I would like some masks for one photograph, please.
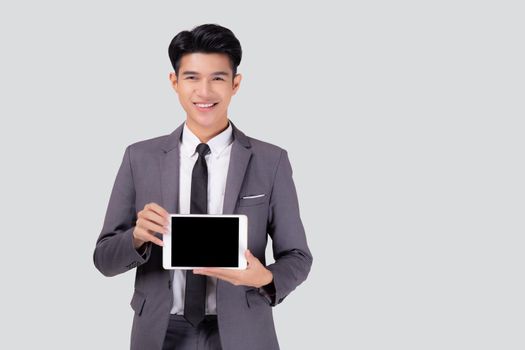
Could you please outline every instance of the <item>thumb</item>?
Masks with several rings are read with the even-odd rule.
[[[257,259],[251,252],[248,248],[245,252],[245,256],[248,262],[249,263],[250,263]]]

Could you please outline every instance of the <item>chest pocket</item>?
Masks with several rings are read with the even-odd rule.
[[[247,195],[243,195],[239,197],[238,204],[239,207],[243,207],[260,205],[267,202],[268,201],[268,197],[266,194],[262,193],[263,194]]]

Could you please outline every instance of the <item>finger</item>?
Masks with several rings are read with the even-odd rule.
[[[206,273],[216,274],[233,275],[237,273],[237,272],[238,271],[229,269],[213,268],[200,268],[198,269],[193,269],[194,272],[199,273],[199,272]]]
[[[152,202],[145,205],[144,209],[148,209],[152,210],[166,219],[167,219],[169,218],[169,214],[166,210],[156,203]]]
[[[140,220],[145,221],[147,221],[159,226],[160,227],[167,227],[167,225],[166,220],[156,213],[152,211],[148,211],[142,210],[144,211],[139,212],[138,216],[139,222]]]
[[[235,279],[239,279],[240,275],[240,271],[235,270],[223,269],[197,269],[193,270],[195,274],[201,274],[209,276],[216,277],[224,279],[224,278]]]
[[[143,218],[142,218],[138,220],[138,226],[148,230],[150,230],[154,232],[158,232],[162,234],[166,234],[168,231],[168,229],[155,223]]]
[[[160,246],[164,245],[163,241],[158,238],[144,229],[140,227],[136,227],[135,231],[136,233],[136,237],[141,240],[147,242],[151,242]]]
[[[252,268],[254,264],[255,265],[260,261],[251,253],[252,252],[247,249],[245,252],[245,256],[247,260],[249,267],[251,264]]]
[[[151,210],[143,210],[139,212],[138,217],[140,218],[144,218],[150,221],[162,226],[166,226],[169,224],[169,220],[160,215],[156,212]]]
[[[200,269],[193,269],[193,273],[196,274],[205,275],[215,277],[217,277],[217,271],[214,271],[210,269],[198,268]]]

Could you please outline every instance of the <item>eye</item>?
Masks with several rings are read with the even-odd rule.
[[[225,80],[221,77],[216,77],[214,78],[212,79],[214,80],[218,80],[223,81]]]
[[[184,79],[187,80],[194,80],[197,78],[194,76],[188,76]]]

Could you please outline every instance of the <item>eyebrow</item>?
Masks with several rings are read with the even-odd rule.
[[[214,72],[210,75],[217,76],[227,76],[231,75],[227,72],[223,71],[216,71],[218,72]],[[195,71],[185,71],[181,74],[185,76],[188,75],[199,75],[201,74]]]

